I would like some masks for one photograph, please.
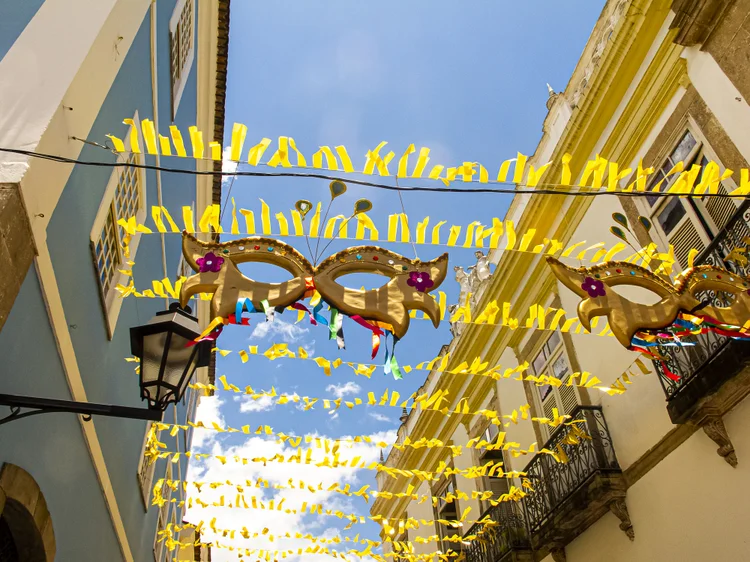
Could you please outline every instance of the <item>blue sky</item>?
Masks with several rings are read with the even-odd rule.
[[[531,0],[513,3],[499,0],[425,0],[370,2],[323,0],[257,2],[236,0],[232,3],[227,107],[227,138],[235,121],[248,125],[248,145],[265,137],[292,136],[308,159],[320,145],[345,145],[359,169],[366,151],[385,139],[398,156],[410,143],[431,148],[432,164],[460,165],[464,160],[482,162],[491,172],[518,151],[533,154],[546,112],[547,82],[559,91],[565,87],[601,9],[603,1],[558,2]],[[424,382],[424,372],[415,371],[396,382],[379,368],[369,380],[342,366],[327,378],[317,366],[303,361],[254,357],[244,365],[235,353],[218,359],[217,372],[237,385],[329,399],[346,390],[349,398],[390,388],[408,396]],[[269,424],[276,431],[298,434],[314,433],[332,438],[376,434],[392,439],[398,426],[399,409],[382,408],[342,410],[335,417],[318,407],[305,413],[287,405],[264,409],[265,404],[239,401],[222,392],[201,404],[199,416],[233,426]],[[251,327],[229,326],[219,340],[219,347],[236,351],[257,344],[262,351],[277,341],[313,349],[317,356],[369,363],[370,333],[350,321],[345,321],[346,351],[339,352],[322,327],[315,327],[287,312],[268,325],[256,314]],[[427,215],[456,225],[503,216],[509,202],[509,195],[407,194],[402,199],[413,225]],[[258,211],[261,197],[276,211],[292,209],[297,199],[327,200],[328,184],[322,180],[238,177],[230,186],[238,206]],[[216,516],[219,528],[269,528],[276,534],[301,529],[334,535],[344,526],[335,519],[270,516],[261,510],[195,510],[190,518]],[[445,322],[436,331],[428,321],[416,320],[396,350],[400,364],[413,364],[434,357],[451,336]],[[349,185],[349,192],[335,201],[332,214],[349,214],[354,200],[368,197],[375,207],[369,214],[377,224],[386,225],[387,215],[401,211],[397,194]],[[255,456],[257,450],[279,451],[257,439],[202,433],[195,444],[203,451]],[[207,462],[193,467],[193,476],[206,480],[243,480],[270,473],[261,469]],[[342,502],[343,496],[306,497],[282,491],[275,496],[291,498],[286,502],[324,501],[366,516],[370,506],[359,500]],[[450,249],[450,274],[441,288],[453,303],[458,293],[451,266],[474,264],[473,250]],[[242,269],[249,277],[272,282],[287,278],[276,268],[246,264]],[[374,472],[329,471],[324,477],[375,485]],[[292,468],[272,469],[279,479],[291,470],[313,478],[326,471]],[[445,248],[418,246],[419,259],[430,260],[443,252]],[[377,527],[372,523],[342,534],[352,536],[358,531],[377,541]],[[340,280],[351,287],[375,284],[359,276]],[[389,249],[414,258],[411,245],[392,244]],[[236,560],[236,554],[215,550],[214,560]],[[335,242],[323,257],[347,246],[344,242]],[[306,254],[302,239],[287,239]],[[373,461],[379,452],[372,450],[362,453]]]

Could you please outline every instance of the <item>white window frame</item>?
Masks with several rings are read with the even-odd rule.
[[[435,521],[436,534],[439,536],[442,547],[445,552],[449,548],[457,552],[461,551],[463,545],[460,543],[443,543],[443,537],[461,534],[461,528],[454,529]],[[461,513],[458,499],[456,498],[450,504],[438,498],[437,505],[433,508],[436,515],[435,519],[445,519],[449,517],[443,515],[447,511],[451,511],[455,513],[456,520]],[[457,487],[455,476],[451,474],[438,488],[439,492],[433,495],[439,498],[445,497],[449,493],[456,493]]]
[[[106,294],[101,283],[96,254],[96,245],[100,238],[104,226],[113,206],[117,187],[121,177],[126,170],[126,167],[119,166],[114,168],[107,185],[90,233],[90,240],[97,282],[99,287],[102,306],[106,321],[107,334],[109,339],[113,338],[123,299],[119,295],[116,289],[117,284],[128,285],[128,276],[117,270],[130,268],[124,262],[124,256],[120,256],[122,260],[115,268],[115,272]],[[138,175],[140,207],[136,214],[137,221],[141,224],[145,223],[147,203],[146,169],[138,168],[133,172]],[[144,155],[140,154],[120,154],[117,159],[118,163],[125,163],[132,156],[135,164],[143,166],[145,162]],[[141,232],[132,236],[129,246],[130,252],[130,260],[134,260],[141,237]],[[143,146],[139,127],[129,126],[129,130],[125,138],[125,145],[130,147],[130,138],[133,133],[138,134],[139,146]],[[116,235],[119,244],[122,244],[120,227],[115,224]],[[134,123],[140,123],[137,111],[133,117]],[[115,222],[120,218],[128,218],[115,216]]]
[[[156,464],[155,460],[149,463],[150,459],[145,456],[146,450],[147,438],[153,422],[148,421],[147,425],[140,456],[138,468],[136,475],[141,492],[141,497],[143,501],[145,510],[148,511],[151,497],[151,491]]]
[[[169,46],[170,78],[172,101],[172,120],[175,120],[179,105],[194,59],[195,53],[196,31],[196,8],[194,0],[178,0],[173,11],[169,24]],[[189,1],[192,12],[191,23],[192,27],[190,44],[188,54],[184,62],[181,66],[179,76],[176,82],[173,79],[174,75],[172,49],[173,41],[185,6]],[[181,58],[178,53],[178,60]]]
[[[717,163],[723,173],[726,168],[716,155],[692,117],[687,116],[676,130],[671,139],[665,152],[659,160],[659,165],[653,167],[658,171],[670,157],[686,133],[690,133],[696,141],[695,145],[683,161],[687,170],[698,161],[702,153],[710,161]],[[637,198],[637,207],[642,214],[650,218],[653,225],[652,235],[660,247],[668,249],[670,244],[669,235],[665,233],[657,217],[674,198],[663,197],[652,206],[645,198]],[[685,209],[685,214],[674,227],[672,231],[679,230],[687,220],[692,221],[705,248],[711,243],[714,233],[707,232],[692,205],[685,205],[685,200],[679,199]],[[702,219],[708,223],[711,229],[718,231],[718,227],[707,212],[700,211]],[[725,189],[730,191],[737,187],[734,179],[730,178],[721,182]],[[664,192],[680,174],[673,174],[660,187],[660,191]],[[657,183],[649,178],[648,189]],[[741,200],[731,200],[739,207]],[[686,264],[679,263],[679,267],[687,267]],[[676,268],[675,273],[679,272]]]
[[[162,495],[167,500],[159,509],[157,517],[157,525],[154,537],[153,549],[155,562],[161,562],[165,558],[164,553],[169,551],[165,551],[165,540],[159,540],[159,532],[166,528],[170,513],[171,488],[165,483],[162,488]],[[164,480],[172,480],[172,463],[168,461],[165,472]],[[175,517],[176,505],[171,514],[174,523]]]
[[[561,379],[565,385],[573,371],[562,332],[556,331],[545,338],[541,344],[537,346],[536,350],[529,362],[531,369],[535,376],[539,376],[543,374],[558,377],[553,370],[556,363],[560,358],[564,358],[567,364],[568,371]],[[559,416],[569,412],[564,412],[563,400],[559,390],[556,386],[548,385],[533,385],[535,389],[533,393],[539,417],[545,417],[544,405],[551,399],[555,402],[554,407],[558,408]],[[535,365],[536,360],[544,351],[549,341],[553,338],[556,333],[560,340],[551,351],[539,370]],[[548,426],[540,424],[540,428],[545,442],[549,439],[551,433]],[[578,406],[582,403],[580,394],[576,386],[572,386]]]
[[[188,388],[186,392],[190,393],[188,400],[186,415],[186,422],[190,422],[194,421],[199,398],[199,394],[197,389]],[[189,451],[192,445],[193,428],[188,425],[188,430],[184,432],[185,451]]]
[[[176,279],[180,279],[182,277],[189,277],[195,273],[185,259],[184,254],[180,251],[180,258],[178,263]],[[195,216],[195,201],[193,201],[191,208],[192,208],[193,216]]]

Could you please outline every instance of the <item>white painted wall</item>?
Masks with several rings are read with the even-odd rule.
[[[466,478],[456,474],[456,481],[457,489],[466,493],[470,499],[466,500],[461,500],[458,502],[460,511],[459,516],[463,513],[466,508],[470,507],[471,511],[467,517],[470,520],[475,520],[480,518],[482,511],[478,500],[471,498],[472,492],[480,490],[479,479],[471,478]],[[473,458],[473,449],[468,449],[464,448],[461,455],[453,458],[454,466],[458,469],[465,470],[476,464]],[[465,428],[463,424],[459,424],[452,437],[453,444],[465,446],[469,439]],[[462,530],[463,534],[467,531],[471,524],[466,524]]]
[[[730,80],[724,73],[710,54],[700,50],[700,46],[684,49],[683,56],[687,63],[689,77],[691,82],[744,158],[750,161],[750,106]]]
[[[750,425],[750,400],[745,400],[723,419],[735,446],[740,462],[735,470],[716,454],[716,444],[701,431],[696,433],[627,491],[627,504],[635,532],[635,541],[631,542],[619,528],[619,519],[608,513],[566,548],[567,562],[601,562],[605,553],[607,562],[658,561],[662,562],[725,561],[735,562],[750,560],[750,538],[747,531],[747,523],[750,519],[750,435],[746,428]]]
[[[625,394],[610,396],[603,392],[594,390],[589,391],[593,403],[602,405],[621,467],[626,468],[660,440],[673,427],[666,411],[665,397],[656,374],[635,378]],[[629,351],[620,345],[614,337],[600,337],[583,333],[571,335],[581,369],[589,372],[598,377],[606,386],[611,384],[641,355]],[[573,240],[585,240],[589,243],[604,241],[613,243],[617,240],[607,231],[614,222],[611,217],[612,213],[624,211],[615,197],[599,197],[595,199],[574,233]],[[562,304],[569,317],[575,317],[578,304],[581,299],[566,287],[558,283],[558,289]],[[622,287],[617,287],[620,294],[637,301],[639,297]],[[629,248],[617,257],[624,258],[634,252]],[[606,319],[601,317],[596,331],[601,331]],[[652,363],[643,360],[650,369]]]
[[[498,380],[496,384],[500,404],[499,409],[499,415],[511,415],[513,410],[528,403],[528,399],[525,394],[523,382],[510,378]],[[531,420],[519,420],[517,425],[511,424],[500,429],[506,432],[505,442],[518,442],[524,450],[537,440]],[[523,470],[532,457],[527,455],[515,457],[506,452],[506,470]],[[512,349],[505,348],[500,362],[505,369],[518,367],[518,362]]]
[[[429,500],[421,504],[412,500],[408,506],[407,511],[408,517],[412,517],[418,520],[422,519],[429,520],[434,520],[434,514],[432,504]],[[414,541],[416,537],[422,537],[424,538],[438,534],[434,525],[420,525],[417,529],[408,529],[408,535],[409,541]],[[435,542],[425,544],[419,543],[414,543],[414,550],[415,554],[427,554],[435,551],[437,547]],[[429,482],[422,482],[416,493],[420,496],[426,495],[430,497],[431,491]]]

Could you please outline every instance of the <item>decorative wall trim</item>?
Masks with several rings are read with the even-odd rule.
[[[645,475],[689,438],[699,429],[690,423],[676,426],[638,459],[629,466],[624,472],[628,488],[632,486]]]
[[[719,447],[716,452],[732,467],[736,468],[738,464],[738,460],[733,445],[723,422],[722,417],[717,415],[708,418],[702,427],[707,436],[713,440]]]
[[[720,23],[727,8],[732,4],[735,0],[672,0],[672,10],[676,13],[670,28],[679,30],[673,41],[677,44],[688,47],[705,43],[712,32]]]
[[[635,536],[633,527],[626,504],[625,498],[618,498],[609,503],[609,507],[611,512],[621,520],[620,528],[628,537],[632,541],[634,540]]]
[[[0,470],[0,513],[10,529],[20,560],[27,562],[55,562],[56,544],[52,520],[43,493],[34,478],[22,468],[5,462]]]

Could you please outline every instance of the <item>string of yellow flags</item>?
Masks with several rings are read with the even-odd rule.
[[[352,218],[339,215],[328,219],[321,233],[321,201],[315,205],[315,212],[305,228],[305,218],[295,209],[290,210],[291,222],[283,211],[273,212],[267,203],[261,198],[260,225],[256,221],[256,211],[240,208],[239,213],[244,219],[244,229],[240,228],[235,202],[232,198],[231,224],[229,234],[252,236],[309,237],[313,238],[419,244],[461,248],[494,249],[575,259],[581,262],[611,261],[629,247],[620,241],[609,248],[602,240],[589,244],[584,240],[567,245],[557,240],[538,236],[539,227],[533,227],[517,234],[514,221],[493,218],[491,227],[475,219],[467,225],[451,225],[444,229],[448,221],[442,220],[434,224],[428,232],[430,217],[426,216],[420,221],[411,220],[405,212],[388,215],[387,227],[379,229],[366,213],[358,213],[352,237],[349,228]],[[190,233],[226,232],[220,223],[221,207],[215,203],[205,208],[196,228],[193,207],[182,206],[183,229],[179,226],[165,206],[152,206],[153,228],[138,222],[135,216],[119,219],[118,223],[129,234],[180,233],[184,230]],[[654,259],[666,264],[670,269],[675,262],[673,251],[661,253],[653,243],[622,259],[627,262],[646,266]],[[385,238],[380,237],[383,230],[387,233]],[[413,233],[410,225],[417,225]],[[273,225],[272,215],[277,225]]]
[[[487,168],[479,162],[466,161],[457,166],[434,164],[428,171],[431,149],[409,144],[397,161],[395,152],[386,148],[386,140],[366,152],[364,164],[356,169],[345,146],[320,146],[311,158],[311,165],[292,137],[279,136],[270,160],[262,161],[263,156],[272,144],[271,138],[264,138],[252,146],[246,144],[248,129],[243,123],[233,123],[229,160],[255,167],[264,164],[269,167],[326,169],[331,171],[388,177],[392,175],[390,165],[395,162],[395,176],[402,178],[419,178],[439,180],[447,186],[454,181],[485,183],[510,183],[536,188],[548,185],[558,187],[573,186],[611,192],[645,192],[655,169],[639,163],[636,169],[622,167],[617,163],[597,155],[585,164],[578,183],[574,184],[570,163],[573,157],[568,153],[562,154],[560,162],[560,177],[557,183],[542,184],[541,180],[554,161],[549,161],[537,167],[529,163],[529,157],[521,153],[501,163],[496,174],[491,175]],[[222,144],[216,141],[207,141],[202,131],[194,126],[189,127],[190,155],[179,127],[170,125],[170,137],[159,134],[153,121],[145,118],[139,123],[132,119],[126,119],[122,122],[130,127],[130,141],[127,147],[121,138],[111,134],[107,135],[118,153],[148,153],[146,154],[221,161],[223,156]],[[651,188],[649,192],[661,192],[698,195],[718,194],[720,182],[732,177],[735,173],[729,169],[722,171],[718,163],[712,161],[704,166],[694,164],[687,169],[684,161],[674,164],[664,178]],[[750,194],[750,172],[743,168],[740,172],[739,186],[729,194],[743,196]],[[146,147],[141,147],[139,131]],[[625,187],[620,184],[630,181]]]

